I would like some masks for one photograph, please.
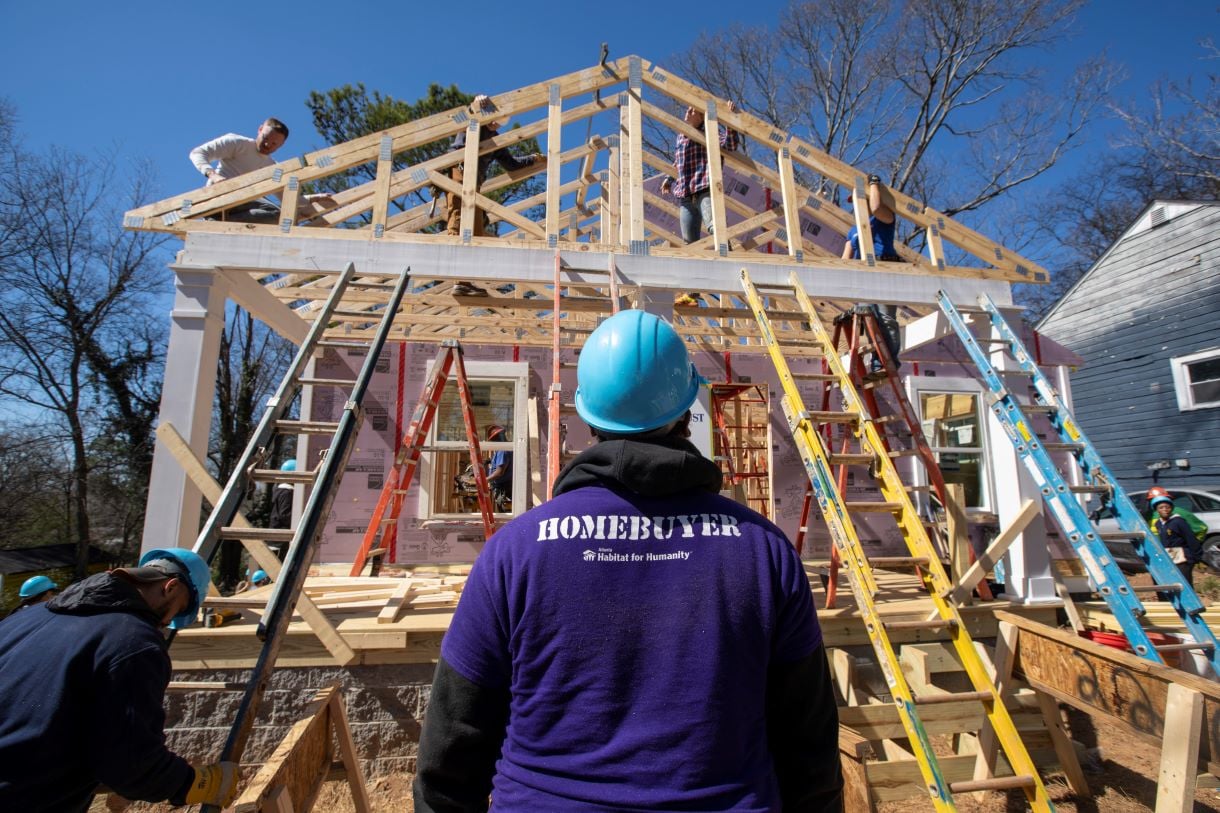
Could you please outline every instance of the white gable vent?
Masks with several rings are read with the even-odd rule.
[[[1167,220],[1166,209],[1162,206],[1158,206],[1151,211],[1150,216],[1150,224],[1153,229],[1164,224]]]

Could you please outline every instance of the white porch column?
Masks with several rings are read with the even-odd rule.
[[[1025,603],[1058,602],[1046,529],[1044,514],[1039,512],[1016,539],[1004,559],[1007,580],[1005,594],[1008,598]],[[996,506],[1000,530],[1006,529],[1016,516],[1025,500],[1032,500],[1042,508],[1042,498],[1038,487],[1020,459],[1003,426],[988,408],[989,435],[995,440],[992,445],[992,463],[995,480]],[[1027,376],[1019,374],[1019,367],[1005,352],[998,349],[992,352],[990,360],[1018,401],[1025,405],[1030,399],[1024,395],[1030,383]],[[1003,376],[1009,370],[1018,370],[1018,375]],[[990,336],[997,339],[999,334],[993,330]]]
[[[175,273],[175,294],[158,421],[172,423],[201,460],[207,451],[215,387],[220,339],[224,326],[226,287],[223,277],[213,268],[177,264],[169,266]],[[141,551],[168,546],[193,547],[200,525],[201,495],[169,452],[159,442],[155,448]]]

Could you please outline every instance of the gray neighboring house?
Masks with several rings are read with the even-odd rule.
[[[1124,486],[1133,492],[1155,482],[1172,490],[1175,485],[1220,488],[1220,202],[1158,200],[1151,203],[1125,232],[1060,300],[1036,328],[1081,356],[1085,364],[1071,375],[1072,401],[1078,422]]]

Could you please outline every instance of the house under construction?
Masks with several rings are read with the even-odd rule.
[[[240,540],[276,585],[205,602],[240,621],[181,633],[170,650],[180,677],[254,668],[237,701],[171,709],[179,745],[206,751],[236,714],[228,756],[264,761],[281,731],[255,722],[267,688],[323,688],[335,674],[347,694],[426,685],[465,571],[497,524],[545,500],[560,465],[593,441],[572,408],[577,353],[598,322],[621,308],[643,308],[674,323],[708,385],[694,411],[692,441],[724,470],[727,492],[780,525],[805,558],[842,701],[840,746],[853,810],[894,799],[921,798],[946,811],[963,792],[1011,791],[1039,810],[1052,809],[1043,776],[1060,771],[1077,794],[1088,790],[1057,701],[1115,717],[1156,741],[1177,720],[1195,728],[1194,751],[1167,751],[1170,802],[1193,800],[1198,760],[1220,760],[1216,684],[1197,675],[1217,666],[1213,617],[1185,585],[1071,417],[1068,370],[1080,359],[1021,324],[1010,286],[1048,281],[1047,271],[921,202],[887,188],[882,194],[906,231],[922,231],[926,255],[900,245],[900,262],[873,257],[867,212],[836,205],[844,193],[866,196],[866,174],[727,104],[645,59],[628,57],[492,97],[485,108],[451,110],[127,212],[127,228],[177,233],[185,243],[173,266],[176,292],[143,547],[164,547],[168,535],[208,556],[225,539]],[[219,485],[204,471],[219,347],[229,301],[300,347],[232,481]],[[677,202],[659,188],[673,164],[653,146],[678,134],[707,145],[713,215],[707,235],[689,245],[679,236]],[[348,771],[409,764],[415,710],[373,722],[356,719],[340,738]],[[270,195],[295,213],[307,184],[356,169],[374,179],[334,194],[334,207],[264,225],[226,221],[225,211]],[[255,810],[282,792],[305,810],[330,762],[290,790],[282,768],[305,729],[287,739],[242,799]],[[1087,513],[1100,505],[1112,508],[1159,588],[1140,591],[1118,569]],[[294,487],[294,524],[288,529],[251,529],[239,509],[253,481]],[[541,137],[546,159],[476,185],[479,156]],[[1122,676],[1152,702],[1147,716],[1080,687],[1087,672]],[[512,452],[512,485],[494,499],[482,474],[485,454]],[[459,235],[444,234],[443,213],[414,194],[429,187],[462,200]],[[901,354],[891,356],[869,304],[895,306],[902,329]],[[395,156],[463,133],[466,147],[407,167]],[[1107,651],[1057,627],[1061,620],[1078,630],[1122,633],[1134,652]],[[506,204],[488,195],[532,177],[543,191]],[[296,471],[279,471],[276,436],[296,436]],[[401,684],[379,684],[378,665],[418,666]],[[741,133],[745,146],[731,151],[705,135],[724,127]],[[839,259],[850,228],[861,234],[862,260]],[[511,116],[518,126],[480,139],[485,124]],[[687,106],[704,112],[702,131],[682,121]],[[349,727],[329,693],[320,709]],[[200,528],[204,499],[213,511]]]

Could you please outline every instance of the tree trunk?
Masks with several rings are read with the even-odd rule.
[[[70,415],[73,453],[73,461],[71,490],[72,508],[74,516],[76,550],[74,574],[75,581],[87,576],[90,552],[90,523],[88,509],[88,482],[89,466],[83,428],[79,421]]]

